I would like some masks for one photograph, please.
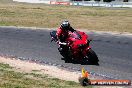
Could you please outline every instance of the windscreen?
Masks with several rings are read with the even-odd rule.
[[[77,39],[81,39],[81,37],[79,33],[75,32],[71,33],[70,32],[70,37]]]

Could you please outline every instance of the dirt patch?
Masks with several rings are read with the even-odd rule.
[[[46,74],[52,77],[53,77],[69,81],[73,81],[78,82],[78,78],[81,74],[76,72],[72,72],[58,68],[54,66],[42,65],[27,61],[16,60],[15,58],[1,57],[0,55],[0,63],[9,64],[12,68],[13,66],[13,69],[17,70],[17,71],[29,73],[35,71],[39,73],[40,74]]]
[[[11,58],[5,57],[0,56],[0,63],[8,64],[12,67],[13,67],[14,70],[18,72],[30,73],[35,72],[41,74],[46,74],[50,77],[58,78],[64,80],[68,81],[72,81],[79,82],[78,79],[81,75],[81,73],[77,72],[73,72],[66,70],[53,66],[45,65],[41,65],[33,62],[27,61],[23,61],[15,58]],[[127,87],[112,86],[114,87],[110,86],[109,87],[107,86],[102,86],[104,87],[100,86],[102,87],[98,86],[94,86],[94,88],[125,88]],[[91,79],[98,79],[91,76],[88,77]],[[31,76],[27,76],[27,77],[32,78],[34,79],[35,78]],[[36,78],[35,79],[36,81]]]

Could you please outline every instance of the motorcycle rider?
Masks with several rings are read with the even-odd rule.
[[[62,43],[66,41],[66,39],[68,36],[68,32],[71,31],[69,32],[73,32],[77,31],[75,30],[71,27],[69,22],[67,20],[63,20],[65,21],[62,21],[61,25],[60,23],[60,28],[59,26],[56,33],[57,37],[57,40],[58,38],[59,42],[63,42]],[[64,53],[63,55],[65,55],[64,51],[65,53],[67,49],[68,51],[68,47],[64,46],[65,45],[60,45],[60,47],[58,49],[60,53]]]
[[[74,32],[75,30],[71,27],[69,22],[67,20],[63,21],[60,25],[60,26],[57,30],[56,34],[57,36],[57,40],[58,38],[60,42],[65,42],[65,40],[68,36],[68,33],[69,31]]]

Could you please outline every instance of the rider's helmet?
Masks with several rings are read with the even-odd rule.
[[[63,31],[65,31],[69,30],[70,26],[70,23],[66,20],[62,22],[60,26]]]

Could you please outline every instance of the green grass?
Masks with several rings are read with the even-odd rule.
[[[1,0],[0,3],[0,25],[14,26],[18,26],[39,27],[54,28],[58,27],[61,21],[65,19],[68,19],[71,23],[71,25],[75,28],[85,29],[89,30],[108,31],[128,32],[132,32],[132,9],[130,8],[109,8],[95,7],[91,7],[73,6],[68,6],[54,5],[36,4],[29,4],[21,3],[11,2],[11,0]]]
[[[1,68],[4,69],[10,69],[13,68],[8,65],[10,64],[0,64],[0,70]]]
[[[29,73],[22,73],[17,71],[17,72],[11,68],[8,64],[4,64],[0,63],[0,88],[84,88],[80,86],[81,85],[77,83],[72,81],[67,81],[61,80],[57,78],[52,78],[47,75],[43,74],[39,74],[35,72]],[[92,88],[90,85],[89,87],[85,87],[88,88]]]

